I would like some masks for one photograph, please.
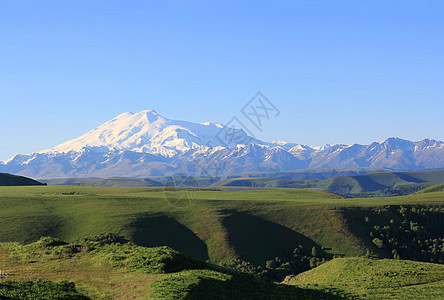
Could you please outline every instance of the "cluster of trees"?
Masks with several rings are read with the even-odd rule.
[[[298,274],[316,267],[332,258],[331,255],[326,254],[323,249],[315,247],[307,248],[302,245],[300,245],[291,252],[286,252],[283,256],[274,258],[276,259],[266,261],[265,266],[255,266],[248,262],[243,261],[239,259],[235,259],[223,264],[225,266],[245,273],[249,273],[257,276],[263,278],[276,281],[281,281],[288,275]]]
[[[365,217],[365,222],[369,224],[372,228],[369,233],[373,243],[382,250],[389,251],[393,259],[403,259],[421,261],[436,263],[444,263],[444,229],[444,208],[438,207],[402,206],[395,209],[389,209],[389,218]],[[376,222],[372,221],[372,218],[379,220]],[[376,214],[381,213],[380,209],[379,211],[375,211]]]
[[[412,194],[424,189],[428,184],[410,184],[408,185],[403,185],[391,188],[386,188],[374,191],[366,191],[358,193],[343,192],[334,190],[329,190],[329,191],[348,198],[361,198],[382,197],[386,197],[403,196]]]
[[[428,185],[426,184],[408,184],[410,185],[405,185],[397,186],[393,188],[389,188],[382,190],[384,196],[392,197],[395,196],[400,196],[409,195],[417,192],[423,189]]]

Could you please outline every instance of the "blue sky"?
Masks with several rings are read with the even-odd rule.
[[[43,1],[2,1],[0,12],[0,159],[6,159],[16,153],[26,153],[46,149],[78,136],[123,112],[151,109],[168,118],[199,122],[210,121],[225,123],[235,116],[241,116],[240,109],[260,90],[282,111],[278,117],[264,124],[263,132],[254,132],[258,138],[268,141],[278,139],[317,146],[327,143],[368,143],[394,136],[409,139],[431,138],[444,140],[444,73],[444,3],[436,0],[400,1],[329,1],[325,0],[283,1]]]

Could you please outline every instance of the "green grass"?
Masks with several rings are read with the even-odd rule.
[[[105,237],[86,239],[71,246],[57,239],[45,237],[34,243],[22,246],[17,244],[0,244],[0,251],[9,255],[8,275],[16,279],[4,281],[0,286],[0,296],[10,296],[14,299],[88,299],[84,296],[94,299],[134,299],[148,296],[153,299],[227,299],[231,298],[244,299],[340,299],[341,293],[328,289],[321,291],[282,285],[270,281],[260,280],[253,276],[213,265],[184,256],[178,252],[166,247],[146,248],[126,243],[121,238],[115,239],[113,234]],[[40,281],[42,279],[59,281],[68,278],[77,283]]]
[[[179,189],[156,187],[127,188],[63,186],[36,186],[31,187],[0,187],[0,242],[13,242],[28,243],[37,241],[43,236],[52,236],[70,243],[82,243],[83,238],[109,232],[123,235],[128,240],[142,246],[155,248],[142,248],[131,245],[100,245],[100,251],[93,249],[78,253],[60,245],[49,244],[50,250],[42,256],[42,249],[48,248],[44,240],[30,246],[22,246],[15,244],[4,244],[10,256],[6,258],[0,254],[0,262],[11,275],[11,279],[26,280],[74,281],[78,291],[95,299],[140,297],[161,293],[151,283],[173,277],[167,286],[172,289],[189,290],[198,282],[200,287],[196,293],[207,293],[205,286],[210,282],[223,290],[244,280],[233,275],[204,265],[208,272],[200,273],[189,270],[202,268],[195,264],[197,260],[189,260],[190,268],[168,269],[167,264],[156,270],[159,263],[147,264],[147,258],[158,257],[160,262],[170,260],[170,266],[179,265],[188,260],[178,252],[214,264],[240,259],[262,265],[299,245],[307,249],[314,247],[321,249],[331,255],[360,256],[370,251],[383,258],[385,249],[378,249],[369,237],[369,226],[389,223],[392,210],[401,206],[429,208],[444,208],[444,192],[433,192],[400,197],[378,198],[358,198],[350,199],[318,191],[284,189],[240,191],[224,191],[201,189]],[[286,290],[278,286],[271,289],[277,293]],[[364,221],[364,216],[372,217],[371,224]],[[182,287],[174,287],[181,279],[184,283]],[[170,204],[183,196],[175,206]],[[13,257],[19,257],[19,261],[14,261]],[[20,252],[26,256],[20,258]]]
[[[34,282],[30,281],[19,282],[15,281],[7,281],[3,282],[0,282],[0,299],[30,299],[28,300],[38,299],[71,300],[85,300],[89,299],[76,291],[73,283],[67,282],[61,282],[39,281]]]
[[[294,277],[287,283],[303,287],[319,288],[334,287],[366,299],[444,299],[444,265],[410,261],[388,259],[380,260],[361,258],[338,258],[324,264],[312,270],[300,274]]]
[[[49,186],[45,187],[0,187],[0,241],[29,243],[37,240],[42,236],[52,236],[71,242],[84,237],[106,232],[115,232],[140,245],[152,247],[159,246],[168,246],[187,255],[214,263],[218,263],[236,258],[261,263],[280,255],[284,249],[292,250],[294,245],[305,244],[328,248],[330,253],[350,256],[361,255],[369,249],[368,241],[350,230],[348,226],[349,218],[343,213],[355,207],[383,207],[389,205],[443,205],[444,193],[434,193],[420,194],[403,197],[360,199],[347,199],[327,193],[305,190],[227,191],[199,190],[194,193],[194,198],[183,207],[172,206],[164,197],[164,188],[125,188]],[[261,247],[262,251],[249,251],[242,236],[248,236],[251,247]],[[262,229],[251,236],[249,230],[258,227]],[[183,195],[189,192],[183,191]]]
[[[234,273],[230,274],[207,270],[191,270],[174,274],[164,279],[154,283],[152,287],[154,291],[150,298],[153,299],[169,299],[173,300],[178,299],[311,299],[315,300],[322,299],[345,299],[341,296],[347,295],[344,293],[337,293],[333,290],[326,289],[326,291],[303,288],[297,288],[284,285],[256,279],[252,275]]]
[[[444,184],[440,184],[432,186],[431,186],[422,190],[417,192],[417,194],[428,193],[439,192],[443,192],[444,190]]]

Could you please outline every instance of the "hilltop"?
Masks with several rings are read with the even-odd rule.
[[[322,288],[336,288],[365,299],[440,299],[444,298],[444,266],[439,264],[435,264],[411,261],[390,259],[378,260],[362,258],[337,258],[314,269],[300,274],[290,279],[287,283],[291,285],[296,285],[301,287]]]

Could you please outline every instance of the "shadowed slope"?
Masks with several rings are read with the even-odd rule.
[[[20,186],[39,185],[43,185],[43,184],[33,179],[21,176],[18,176],[6,173],[0,173],[0,186]]]
[[[292,250],[300,244],[309,249],[315,246],[321,248],[314,241],[299,233],[279,224],[266,220],[262,218],[245,213],[236,211],[227,211],[228,215],[221,220],[228,233],[228,243],[234,248],[240,259],[251,262],[255,264],[262,265],[268,260],[276,258],[276,253],[284,253]]]
[[[130,237],[133,242],[138,245],[147,247],[168,246],[184,254],[204,261],[209,259],[208,254],[208,250],[206,244],[189,229],[174,219],[160,214],[155,215],[141,215],[130,225],[131,229]]]

